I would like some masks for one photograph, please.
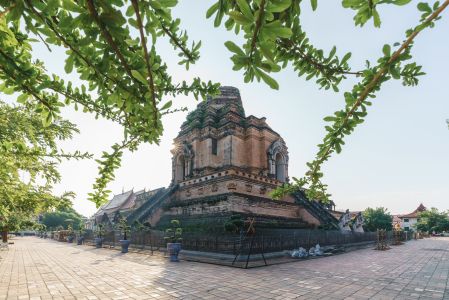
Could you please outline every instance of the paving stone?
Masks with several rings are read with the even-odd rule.
[[[151,255],[135,253],[122,254],[116,250],[79,246],[31,237],[15,238],[9,250],[0,252],[0,299],[84,299],[88,300],[101,299],[255,299],[416,299],[449,299],[448,275],[449,271],[449,238],[434,238],[408,242],[384,252],[365,249],[325,258],[245,270],[214,265],[190,262],[170,263],[160,254]]]

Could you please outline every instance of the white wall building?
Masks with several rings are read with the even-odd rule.
[[[401,227],[404,231],[416,230],[415,227],[419,220],[419,213],[425,211],[426,207],[421,203],[419,207],[414,211],[411,213],[403,215],[399,215],[398,218],[400,219],[400,223],[399,223]]]

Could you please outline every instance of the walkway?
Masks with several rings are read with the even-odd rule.
[[[449,271],[449,238],[439,238],[411,241],[404,245],[394,247],[388,251],[383,252],[366,249],[331,257],[246,270],[191,262],[169,263],[161,257],[132,253],[123,255],[117,251],[63,243],[31,237],[13,239],[15,244],[10,246],[9,251],[0,251],[0,299],[208,299],[407,299],[449,299],[448,275]]]

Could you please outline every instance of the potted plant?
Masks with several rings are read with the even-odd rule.
[[[170,256],[170,261],[173,262],[179,262],[178,255],[181,249],[181,245],[182,227],[181,229],[179,220],[171,220],[170,224],[170,228],[166,229],[164,238],[167,242],[167,251]]]
[[[77,244],[78,245],[82,245],[84,241],[85,237],[84,236],[84,232],[85,234],[84,228],[80,227],[78,231]]]
[[[102,248],[103,237],[105,232],[104,225],[104,224],[99,223],[96,227],[96,235],[95,242],[96,248]]]
[[[69,224],[68,227],[67,237],[67,241],[68,243],[72,243],[74,239],[74,232],[72,227],[73,226]]]
[[[121,240],[119,240],[121,245],[121,252],[123,253],[127,253],[129,248],[130,240],[128,240],[128,235],[130,231],[130,227],[127,222],[126,218],[123,217],[119,219],[118,226],[119,230],[120,230],[123,237],[123,239]]]

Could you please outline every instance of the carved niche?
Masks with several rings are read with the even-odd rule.
[[[237,184],[233,182],[229,182],[227,186],[228,190],[236,190],[237,188]]]
[[[181,144],[176,145],[174,149],[171,151],[173,155],[172,160],[172,180],[176,183],[184,180],[192,176],[193,172],[193,163],[194,153],[191,145],[190,145],[185,142]]]
[[[268,169],[268,174],[269,176],[278,180],[281,182],[286,182],[288,178],[288,159],[289,161],[288,151],[287,147],[283,139],[278,139],[271,144],[267,151]]]

